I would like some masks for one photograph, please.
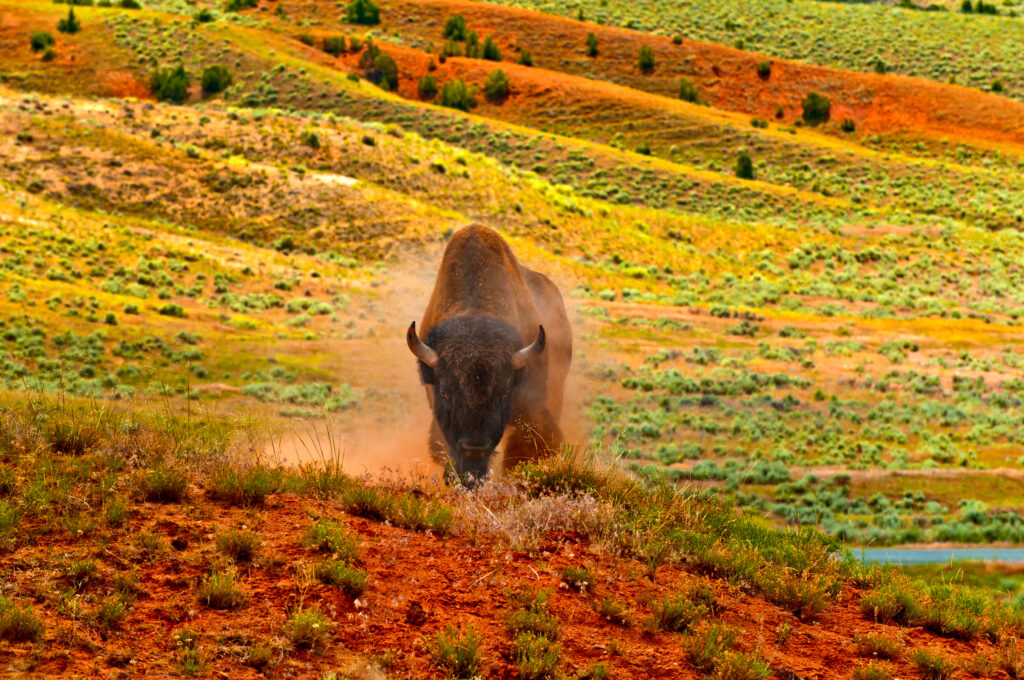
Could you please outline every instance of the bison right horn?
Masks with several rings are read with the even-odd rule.
[[[437,353],[420,339],[416,331],[415,321],[413,321],[407,332],[407,343],[412,353],[421,361],[429,367],[433,368],[438,363],[438,357]]]
[[[537,338],[534,343],[524,348],[517,351],[512,358],[513,367],[517,370],[522,368],[527,365],[530,361],[540,355],[544,348],[546,341],[544,328],[540,324]]]

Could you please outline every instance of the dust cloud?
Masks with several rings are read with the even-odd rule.
[[[402,258],[403,265],[388,267],[388,282],[380,288],[380,307],[387,320],[377,325],[373,334],[356,340],[336,340],[329,343],[326,349],[343,357],[348,373],[363,378],[352,383],[364,385],[365,397],[356,409],[322,420],[291,422],[286,430],[275,435],[265,448],[265,454],[281,464],[292,465],[329,460],[340,462],[344,471],[351,475],[396,476],[418,479],[440,477],[442,469],[427,452],[428,434],[432,418],[414,359],[406,346],[405,335],[409,322],[421,319],[432,290],[444,243],[429,248],[428,254]],[[585,388],[579,353],[581,330],[577,315],[570,309],[576,353],[567,383],[561,425],[567,443],[580,445],[588,433],[582,406]],[[564,295],[572,285],[555,278]],[[500,468],[499,460],[491,468]]]

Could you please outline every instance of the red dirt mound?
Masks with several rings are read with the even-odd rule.
[[[876,624],[858,611],[859,591],[847,586],[815,622],[804,622],[782,609],[725,582],[698,575],[679,565],[659,567],[652,582],[643,564],[597,551],[573,534],[548,533],[533,553],[511,549],[490,539],[432,536],[345,514],[338,506],[287,495],[274,496],[259,510],[230,508],[195,493],[182,505],[140,504],[125,528],[86,537],[51,534],[43,542],[24,545],[0,555],[0,572],[9,575],[5,592],[35,595],[35,608],[48,626],[42,643],[0,643],[0,668],[47,677],[116,675],[121,667],[148,678],[180,675],[182,648],[175,635],[186,629],[195,634],[206,677],[257,678],[263,673],[249,666],[252,645],[263,644],[273,648],[271,675],[311,677],[331,669],[351,677],[380,677],[365,669],[374,657],[389,667],[388,677],[442,678],[430,657],[427,640],[448,625],[472,625],[481,633],[484,677],[519,678],[510,655],[510,637],[503,623],[512,606],[511,593],[526,587],[551,589],[549,612],[558,620],[562,668],[572,674],[600,662],[618,678],[699,678],[674,632],[646,632],[641,625],[656,601],[690,583],[703,582],[712,587],[722,609],[717,619],[741,631],[737,646],[768,659],[776,678],[844,678],[865,660],[858,657],[853,637],[867,632],[902,638],[904,646],[937,648],[954,660],[992,649],[988,642],[959,642],[921,631]],[[301,540],[314,518],[334,518],[359,535],[359,566],[369,574],[368,590],[356,600],[309,577],[300,566],[319,559]],[[237,573],[247,601],[239,610],[214,610],[199,602],[195,588],[219,559],[214,536],[227,529],[243,527],[256,532],[262,542],[257,560]],[[125,619],[112,629],[96,628],[85,613],[119,575],[135,573],[138,594]],[[320,608],[332,621],[326,647],[313,651],[294,650],[282,632],[290,611],[299,606]],[[53,565],[87,557],[99,568],[78,592],[67,591],[66,577]],[[615,625],[594,612],[594,602],[607,596],[626,606],[628,625]],[[589,567],[596,583],[579,592],[567,587],[560,574],[567,565]],[[147,531],[163,541],[166,550],[143,556],[134,547]],[[906,658],[891,662],[895,677],[917,677]]]

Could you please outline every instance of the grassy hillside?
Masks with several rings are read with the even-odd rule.
[[[1017,66],[1022,58],[1020,8],[1014,3],[1001,3],[995,15],[951,11],[942,3],[928,3],[938,12],[879,3],[822,2],[817,0],[761,0],[736,6],[681,0],[669,2],[609,2],[594,8],[576,0],[538,1],[517,1],[504,3],[576,18],[581,10],[586,20],[668,36],[680,35],[687,38],[728,45],[777,57],[852,70],[891,72],[990,90],[997,79],[1003,84],[1003,95],[1019,98],[1024,94]]]

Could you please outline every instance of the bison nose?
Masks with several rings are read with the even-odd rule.
[[[459,439],[459,446],[464,452],[470,456],[474,454],[479,455],[484,455],[491,452],[493,447],[489,440],[479,440],[468,437],[463,437]]]

